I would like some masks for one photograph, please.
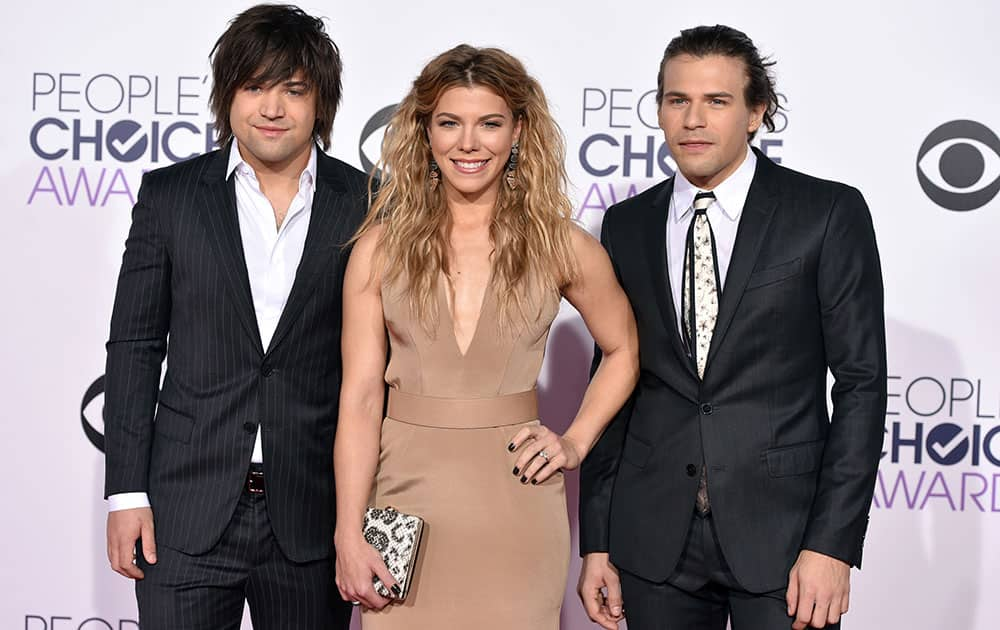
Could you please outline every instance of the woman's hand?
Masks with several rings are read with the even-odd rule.
[[[393,601],[381,595],[374,589],[374,580],[376,576],[396,595],[400,594],[400,588],[389,572],[379,552],[362,538],[359,531],[358,536],[353,536],[342,542],[338,537],[335,543],[336,561],[336,584],[342,598],[346,601],[358,603],[367,609],[380,610]]]
[[[543,425],[534,425],[520,430],[511,441],[507,448],[512,452],[521,452],[512,472],[523,483],[541,483],[548,479],[552,474],[561,469],[570,470],[578,468],[587,451],[578,443],[567,435],[560,436]]]

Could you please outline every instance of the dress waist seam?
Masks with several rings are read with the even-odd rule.
[[[469,429],[515,425],[538,419],[537,393],[535,389],[496,397],[466,399],[433,397],[406,393],[390,387],[388,399],[387,417],[405,423],[438,428]]]

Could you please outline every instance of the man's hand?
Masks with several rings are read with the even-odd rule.
[[[839,622],[842,615],[847,613],[849,605],[850,577],[850,566],[838,559],[811,550],[802,550],[789,575],[789,583],[786,595],[789,616],[794,617],[792,626],[793,630],[803,630],[807,627],[820,628]]]
[[[578,593],[589,618],[607,630],[617,630],[618,624],[623,618],[623,602],[618,571],[610,562],[608,553],[591,553],[584,556],[578,588]]]
[[[135,563],[136,542],[141,536],[143,556],[148,564],[156,564],[156,549],[154,533],[153,514],[151,508],[144,507],[109,512],[107,523],[107,551],[111,569],[128,578],[143,579],[144,573]]]

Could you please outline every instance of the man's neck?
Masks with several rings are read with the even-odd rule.
[[[242,148],[237,144],[241,158],[254,170],[261,193],[268,199],[274,213],[276,229],[280,229],[288,212],[292,201],[299,191],[302,174],[309,164],[313,148],[312,144],[306,145],[302,151],[288,159],[279,163],[264,162],[244,152]]]
[[[308,165],[311,155],[312,145],[308,144],[288,159],[276,162],[266,162],[261,160],[244,150],[242,146],[237,145],[241,158],[253,169],[262,189],[269,188],[281,188],[290,186],[297,189],[300,177]]]

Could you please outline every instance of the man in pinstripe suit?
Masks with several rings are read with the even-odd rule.
[[[256,630],[347,628],[351,609],[333,589],[331,561],[335,513],[332,457],[340,379],[341,286],[347,242],[366,211],[365,175],[319,150],[327,148],[341,90],[339,53],[320,21],[291,6],[260,5],[237,16],[212,51],[214,84],[211,101],[222,149],[146,175],[140,189],[120,273],[107,349],[106,434],[106,494],[109,500],[108,553],[112,568],[135,581],[142,629],[238,629],[247,600]],[[161,364],[169,364],[161,387]]]

